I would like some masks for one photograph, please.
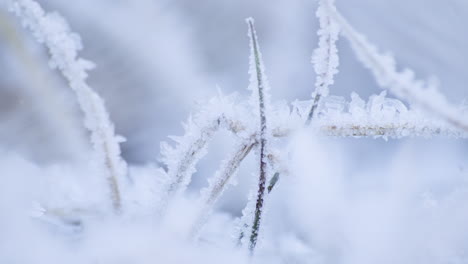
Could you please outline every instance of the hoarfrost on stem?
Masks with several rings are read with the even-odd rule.
[[[252,92],[252,102],[254,105],[258,105],[259,123],[258,137],[259,145],[259,176],[257,198],[255,208],[255,213],[250,236],[249,245],[249,249],[252,255],[257,243],[264,203],[265,196],[266,182],[268,175],[268,156],[269,152],[268,148],[271,141],[271,134],[268,128],[267,117],[270,107],[269,103],[270,97],[268,93],[270,89],[268,83],[265,73],[265,69],[262,58],[254,25],[254,21],[251,17],[246,20],[249,28],[248,35],[250,39],[250,65],[249,69],[250,79],[250,83],[249,88]]]
[[[163,193],[158,206],[160,211],[163,212],[172,197],[185,191],[191,180],[192,176],[196,171],[196,163],[206,155],[208,144],[219,129],[223,128],[235,134],[243,132],[249,131],[250,122],[240,122],[240,117],[248,115],[243,106],[234,104],[234,96],[222,96],[214,98],[202,106],[200,110],[184,124],[185,136],[169,136],[176,144],[174,147],[165,142],[161,142],[161,162],[167,167],[167,176],[164,184],[166,189]]]
[[[336,22],[330,17],[328,9],[333,8],[332,4],[335,0],[320,0],[316,14],[319,19],[320,28],[317,33],[319,37],[319,46],[315,49],[312,57],[312,61],[316,74],[315,91],[313,94],[313,100],[306,123],[309,124],[314,116],[319,103],[320,99],[327,96],[329,92],[329,86],[333,85],[334,81],[333,76],[338,73],[339,60],[338,51],[336,45],[336,41],[338,40],[340,28]]]
[[[255,145],[255,138],[251,137],[240,144],[229,157],[222,162],[221,167],[215,174],[213,178],[209,180],[209,186],[201,191],[201,197],[199,202],[201,206],[201,209],[193,227],[190,236],[195,239],[211,213],[213,206],[222,194],[226,188],[228,183],[237,171],[241,163]]]
[[[384,54],[380,53],[375,45],[369,42],[365,36],[356,31],[340,13],[334,7],[327,9],[328,13],[340,26],[344,35],[349,41],[358,58],[372,73],[380,87],[388,89],[397,96],[412,103],[414,103],[449,123],[461,129],[468,131],[468,120],[460,114],[458,108],[450,104],[442,93],[438,91],[437,87],[430,83],[415,79],[413,71],[407,68],[402,71],[397,70],[394,57],[388,54]]]
[[[319,109],[319,114],[315,123],[311,127],[321,132],[323,135],[341,137],[380,137],[386,139],[391,138],[414,137],[429,137],[442,136],[456,138],[467,138],[468,134],[467,132],[456,127],[447,125],[445,121],[432,118],[425,113],[418,109],[409,109],[400,101],[396,99],[386,97],[386,91],[382,91],[379,95],[371,95],[367,103],[356,94],[352,93],[350,102],[346,102],[343,97],[334,96],[330,96],[323,100]]]
[[[81,41],[79,35],[71,31],[65,19],[56,13],[46,13],[37,2],[30,0],[13,0],[9,2],[11,11],[17,15],[21,19],[23,26],[31,31],[39,43],[43,43],[48,49],[50,56],[49,64],[54,69],[58,69],[68,82],[70,87],[76,94],[80,108],[84,114],[84,126],[91,132],[91,140],[97,159],[105,168],[103,172],[106,176],[109,185],[112,204],[115,211],[120,211],[122,205],[119,181],[120,182],[127,179],[127,166],[125,161],[121,158],[120,143],[124,141],[124,138],[115,134],[114,127],[110,119],[102,98],[86,83],[87,75],[87,71],[94,67],[93,63],[83,59],[78,56],[78,52],[82,49]]]

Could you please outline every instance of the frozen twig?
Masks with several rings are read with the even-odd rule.
[[[120,143],[125,139],[115,134],[113,125],[108,114],[103,101],[99,96],[86,82],[87,75],[87,71],[94,67],[93,63],[78,57],[78,52],[82,47],[79,35],[70,31],[69,27],[65,20],[58,13],[45,13],[39,4],[32,0],[10,0],[11,10],[21,19],[23,26],[31,31],[38,42],[43,43],[48,49],[50,56],[50,67],[59,69],[71,88],[76,94],[80,107],[84,114],[84,124],[91,134],[91,141],[98,160],[105,166],[105,173],[109,186],[113,207],[115,211],[120,211],[121,207],[121,198],[119,182],[127,177],[127,167],[125,162],[120,155]]]

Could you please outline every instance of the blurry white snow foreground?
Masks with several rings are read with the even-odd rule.
[[[86,208],[86,203],[62,204],[40,203],[35,217],[61,225],[80,227],[87,221],[110,217],[121,218],[149,217],[157,225],[162,224],[176,202],[184,193],[196,169],[197,162],[206,154],[209,142],[219,130],[223,129],[231,133],[236,142],[235,148],[229,153],[192,208],[194,217],[186,219],[192,221],[183,236],[196,243],[218,200],[233,178],[241,163],[252,150],[256,150],[258,164],[255,173],[259,179],[252,191],[252,196],[237,223],[234,247],[244,248],[253,256],[257,244],[260,240],[265,206],[277,183],[290,172],[288,157],[278,150],[284,141],[297,130],[307,127],[308,133],[334,137],[370,137],[377,138],[426,137],[441,136],[463,138],[468,137],[468,121],[462,113],[461,108],[451,105],[435,86],[423,81],[415,80],[412,70],[397,71],[394,60],[391,56],[383,54],[362,35],[353,28],[334,6],[334,1],[320,0],[317,14],[320,24],[318,46],[313,55],[312,59],[317,77],[311,100],[284,104],[275,104],[269,99],[271,90],[267,79],[253,19],[247,19],[250,48],[250,85],[251,97],[246,101],[239,100],[236,96],[219,96],[212,99],[185,123],[185,136],[171,137],[177,145],[162,144],[163,167],[154,166],[150,172],[128,171],[126,163],[121,157],[119,144],[123,139],[116,134],[102,99],[86,82],[87,72],[94,64],[79,57],[77,52],[82,48],[79,36],[71,31],[64,18],[55,13],[46,13],[34,0],[10,0],[10,7],[26,28],[30,30],[38,42],[43,43],[50,53],[50,65],[60,71],[74,92],[84,115],[84,126],[88,129],[95,156],[93,165],[99,168],[97,175],[101,175],[106,181],[108,202],[95,202],[92,208]],[[365,101],[355,93],[351,94],[351,101],[347,102],[343,97],[329,95],[329,87],[333,84],[334,75],[338,73],[339,60],[336,42],[340,35],[346,37],[360,61],[371,71],[380,86],[408,104],[410,108],[397,99],[388,98],[385,90]]]

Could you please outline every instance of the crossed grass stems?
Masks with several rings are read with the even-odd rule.
[[[208,188],[207,195],[203,196],[202,206],[189,234],[190,239],[196,240],[214,205],[243,161],[253,149],[258,149],[258,179],[253,216],[241,225],[238,240],[238,245],[246,246],[252,255],[256,247],[262,221],[265,200],[272,191],[281,177],[288,174],[287,166],[270,148],[270,140],[274,138],[287,138],[295,128],[275,127],[268,127],[269,116],[266,107],[268,99],[266,78],[253,19],[247,19],[251,51],[251,78],[254,82],[257,94],[256,99],[258,106],[258,127],[253,129],[225,113],[221,113],[204,127],[199,127],[198,137],[194,139],[179,157],[174,168],[169,168],[166,172],[171,178],[165,192],[161,194],[163,202],[160,212],[162,216],[166,208],[175,196],[185,191],[184,183],[189,182],[193,172],[191,170],[203,155],[203,151],[216,132],[223,128],[231,132],[237,140],[236,148],[224,162]],[[85,82],[84,78],[75,80],[67,67],[80,61],[74,58],[64,66],[58,68],[69,82],[72,89],[76,92],[86,119],[91,117],[97,122],[96,127],[87,127],[91,132],[91,140],[95,150],[99,149],[105,157],[101,160],[107,171],[107,177],[113,209],[118,216],[123,211],[119,181],[127,173],[125,161],[121,160],[118,136],[114,134],[113,127],[105,110],[102,100]],[[428,127],[419,127],[411,123],[397,124],[390,121],[386,124],[366,125],[358,122],[343,125],[332,121],[318,124],[318,132],[327,136],[354,137],[401,137],[401,130],[410,131],[405,135],[420,136],[446,135],[457,137],[467,137],[468,129],[464,120],[453,116],[449,110],[445,112],[423,100],[420,105],[452,126]],[[372,53],[355,33],[353,29],[336,10],[332,1],[321,0],[319,5],[328,13],[325,23],[338,23],[354,47],[361,45],[369,59],[384,75],[395,77],[379,64],[378,57]],[[303,126],[310,126],[316,118],[317,111],[320,101],[327,95],[322,93],[331,83],[317,82],[316,89],[308,112],[303,119]],[[327,56],[323,62],[329,70],[319,76],[322,80],[333,77],[330,61],[335,43],[330,32],[325,38]],[[22,8],[17,15],[21,18],[32,15],[26,12],[29,5],[39,5],[31,0],[12,0]],[[402,84],[404,93],[403,99],[414,100],[411,89]],[[49,209],[48,213],[61,218],[60,210]],[[48,46],[52,57],[58,55],[53,52],[54,47]],[[91,104],[91,113],[82,105]],[[49,45],[46,38],[45,44]]]

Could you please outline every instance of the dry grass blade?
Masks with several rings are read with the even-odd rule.
[[[267,144],[267,126],[265,104],[265,88],[262,64],[260,57],[260,55],[256,33],[254,26],[254,22],[251,18],[247,20],[249,28],[250,43],[254,58],[255,66],[255,70],[257,81],[259,112],[260,123],[259,140],[259,153],[260,157],[258,186],[257,197],[255,208],[254,219],[251,231],[249,249],[252,255],[257,243],[263,208],[267,174],[267,152],[266,148]]]

